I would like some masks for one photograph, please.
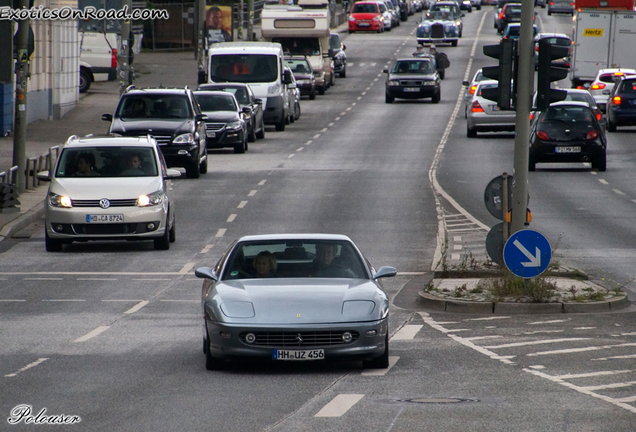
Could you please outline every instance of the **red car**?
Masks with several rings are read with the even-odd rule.
[[[353,33],[357,31],[375,31],[379,33],[384,32],[384,20],[377,2],[366,2],[362,1],[354,4],[351,10],[348,23],[349,29],[349,33]]]

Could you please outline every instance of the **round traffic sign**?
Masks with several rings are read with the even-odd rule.
[[[526,279],[538,276],[546,270],[550,262],[551,256],[551,247],[547,239],[539,232],[532,230],[521,230],[511,235],[504,246],[503,253],[503,257],[505,265],[513,274]]]

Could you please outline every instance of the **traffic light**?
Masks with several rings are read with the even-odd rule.
[[[514,53],[514,41],[511,39],[503,39],[498,45],[487,45],[483,46],[483,51],[486,56],[499,59],[499,65],[483,67],[482,72],[484,76],[498,81],[498,85],[496,89],[482,89],[482,96],[487,99],[496,101],[498,106],[502,109],[511,109],[512,90]]]
[[[552,60],[559,59],[565,57],[569,54],[569,48],[564,46],[552,45],[548,39],[541,39],[538,43],[539,54],[538,55],[538,71],[537,94],[537,109],[542,110],[548,108],[550,103],[564,100],[568,92],[564,90],[551,89],[551,82],[563,79],[568,76],[568,69],[559,67],[552,66]]]

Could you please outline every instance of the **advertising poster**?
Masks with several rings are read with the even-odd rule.
[[[208,5],[210,6],[206,6],[206,23],[208,44],[219,42],[229,42],[233,40],[232,34],[232,10],[230,6]]]

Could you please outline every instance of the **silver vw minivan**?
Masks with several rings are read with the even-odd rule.
[[[155,249],[164,250],[170,248],[170,243],[175,241],[175,206],[171,178],[181,176],[179,171],[167,168],[154,137],[83,137],[72,136],[65,143],[52,173],[45,171],[38,173],[38,179],[50,182],[48,194],[45,200],[45,238],[46,250],[50,252],[62,251],[63,245],[75,241],[98,240],[153,240]]]

